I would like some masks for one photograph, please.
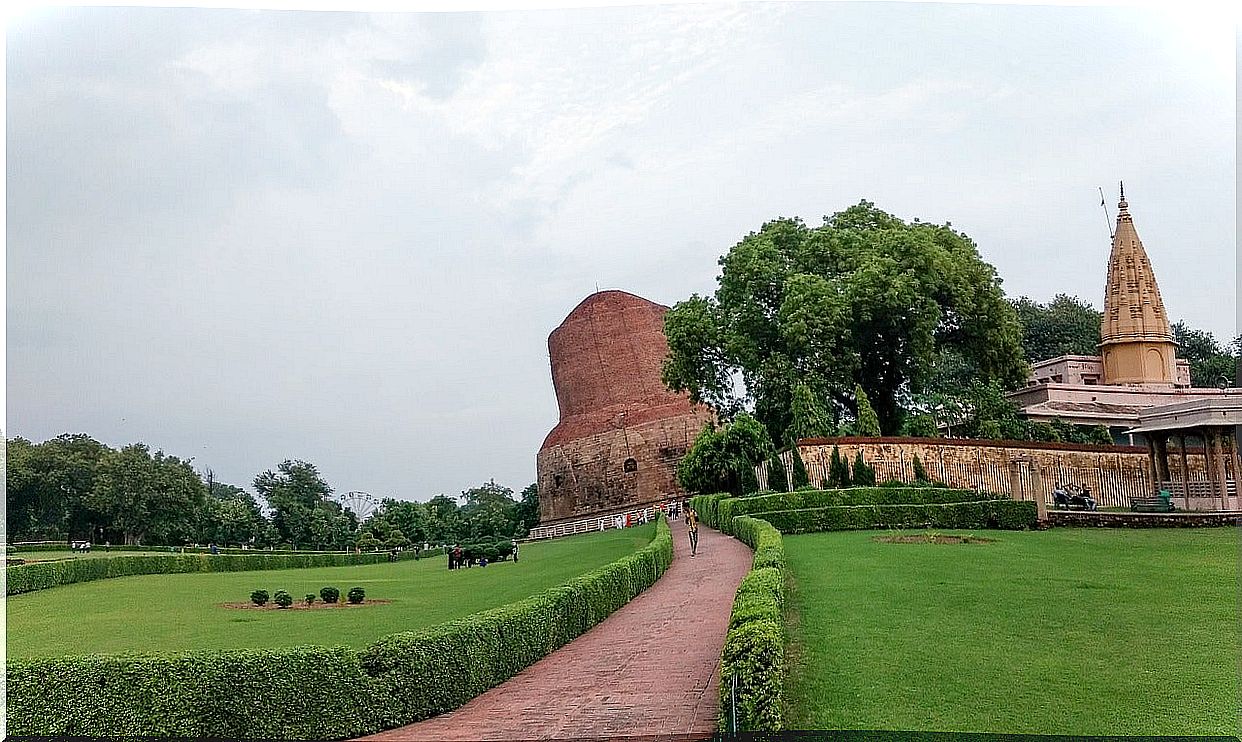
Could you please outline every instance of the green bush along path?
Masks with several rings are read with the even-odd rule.
[[[714,530],[701,528],[698,555],[691,559],[685,526],[679,521],[672,524],[674,560],[665,574],[652,586],[579,637],[456,710],[371,737],[376,742],[437,742],[444,740],[615,739],[640,735],[667,740],[703,740],[717,728],[721,649],[728,626],[732,598],[753,556],[745,545]]]
[[[95,653],[166,652],[311,644],[361,647],[387,634],[422,628],[521,599],[602,566],[649,544],[656,528],[652,525],[524,545],[519,560],[449,572],[445,557],[360,566],[244,572],[174,574],[125,577],[64,586],[8,598],[8,658],[21,659]],[[340,588],[343,602],[350,587],[363,586],[368,600],[388,600],[392,603],[311,610],[268,610],[224,608],[223,603],[248,603],[253,589],[286,590],[297,599],[328,585]]]
[[[1057,529],[1041,532],[975,532],[997,542],[971,545],[875,543],[876,531],[785,536],[787,562],[797,581],[791,600],[796,613],[786,729],[847,729],[1096,735],[1238,735],[1237,621],[1238,537],[1235,529]]]

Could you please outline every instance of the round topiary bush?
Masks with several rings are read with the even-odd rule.
[[[304,596],[304,601],[307,606],[311,606],[315,601],[318,596],[313,593],[309,593]]]
[[[365,590],[361,587],[353,587],[348,591],[347,598],[348,602],[352,604],[360,604],[364,601],[365,595]]]
[[[321,588],[319,595],[325,603],[334,604],[338,602],[340,595],[339,589],[331,586]]]
[[[281,609],[287,608],[292,604],[293,600],[292,596],[287,592],[283,590],[278,590],[273,597],[273,602]]]
[[[257,606],[263,606],[269,601],[269,593],[265,590],[259,589],[252,592],[250,596],[251,601]]]

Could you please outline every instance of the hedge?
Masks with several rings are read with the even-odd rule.
[[[421,720],[458,707],[588,630],[656,581],[672,562],[672,543],[667,522],[661,517],[653,542],[629,556],[524,600],[416,632],[399,633],[381,639],[362,650],[322,647],[239,650],[167,656],[96,656],[8,662],[8,730],[11,735],[154,736],[241,739],[337,739],[361,736]]]
[[[1010,500],[1006,495],[983,494],[970,490],[904,486],[899,488],[893,487],[861,487],[821,490],[807,490],[741,498],[727,498],[715,503],[718,522],[726,529],[730,527],[735,517],[741,515],[752,515],[769,512],[841,506],[868,505],[938,504],[992,500]]]
[[[74,583],[136,575],[203,572],[243,571],[364,565],[388,561],[387,552],[356,554],[328,553],[278,554],[251,552],[244,555],[213,555],[191,554],[78,558],[22,564],[6,568],[7,581],[6,594],[10,596]],[[403,552],[402,559],[413,559],[413,552]]]
[[[785,594],[784,551],[780,532],[766,521],[748,517],[737,517],[732,525],[736,537],[756,549],[751,571],[743,580],[735,596],[721,659],[721,731],[779,731],[782,727],[785,638],[783,624]],[[736,680],[736,698],[733,693]]]
[[[938,504],[874,505],[840,506],[763,513],[763,518],[784,534],[847,530],[899,528],[1000,529],[1018,530],[1034,527],[1037,519],[1036,503],[1030,501],[999,500]]]
[[[734,497],[728,493],[721,493],[708,495],[700,495],[690,498],[689,505],[698,513],[700,522],[713,528],[720,529],[718,515],[718,502]]]

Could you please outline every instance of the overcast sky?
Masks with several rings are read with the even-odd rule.
[[[535,479],[535,452],[557,419],[545,338],[595,288],[621,288],[667,305],[714,289],[719,255],[769,218],[799,215],[811,224],[864,198],[903,218],[948,222],[969,234],[1002,277],[1007,294],[1046,300],[1063,291],[1101,304],[1109,242],[1097,187],[1104,186],[1113,216],[1121,178],[1171,316],[1229,339],[1236,331],[1234,34],[1220,19],[1133,9],[954,5],[773,3],[450,14],[364,14],[148,8],[37,10],[11,21],[7,37],[7,434],[42,440],[64,432],[85,432],[115,447],[140,440],[243,486],[287,457],[311,460],[337,489],[422,500],[494,479],[518,490]]]

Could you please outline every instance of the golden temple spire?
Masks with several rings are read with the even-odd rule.
[[[1101,330],[1101,349],[1104,360],[1105,383],[1124,384],[1158,383],[1173,383],[1175,351],[1171,330],[1153,270],[1142,243],[1137,234],[1121,183],[1119,209],[1109,262]]]

